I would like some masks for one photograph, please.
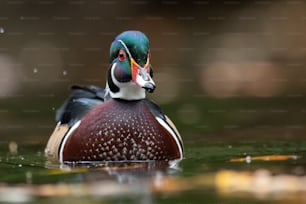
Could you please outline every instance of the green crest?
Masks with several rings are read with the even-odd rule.
[[[127,47],[132,56],[131,56],[140,66],[144,66],[147,60],[148,55],[149,51],[149,41],[146,35],[143,33],[139,31],[126,31],[118,35],[112,43],[110,49],[110,62],[111,62],[116,58],[117,58],[119,50],[124,49],[123,45],[117,40],[122,40]]]

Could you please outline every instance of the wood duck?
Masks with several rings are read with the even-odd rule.
[[[62,163],[76,162],[109,161],[124,161],[128,162],[135,161],[166,161],[179,160],[183,158],[183,145],[181,137],[175,126],[170,120],[153,101],[146,99],[146,92],[152,93],[155,88],[155,84],[153,80],[153,71],[150,61],[149,41],[145,34],[139,31],[125,31],[117,36],[110,46],[110,66],[107,73],[107,80],[105,90],[95,86],[73,86],[71,95],[57,111],[56,116],[57,125],[48,142],[45,151],[49,159],[55,159]]]

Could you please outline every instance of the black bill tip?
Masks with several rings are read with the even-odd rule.
[[[153,93],[156,87],[154,84],[150,83],[146,83],[143,87],[147,92],[152,93]]]

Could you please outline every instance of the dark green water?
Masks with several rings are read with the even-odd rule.
[[[128,203],[275,203],[301,203],[305,202],[306,181],[304,177],[306,165],[305,116],[305,98],[255,98],[245,99],[237,98],[218,100],[200,96],[191,101],[182,101],[161,107],[176,124],[182,135],[185,147],[185,159],[180,162],[177,168],[171,168],[162,164],[140,164],[125,166],[110,167],[103,165],[84,166],[80,168],[50,164],[44,156],[44,148],[55,124],[53,120],[55,109],[62,102],[62,98],[39,98],[34,104],[31,99],[18,100],[14,98],[5,100],[0,103],[8,111],[2,111],[3,121],[1,126],[0,161],[0,203],[7,203],[13,202],[22,203]],[[236,186],[229,186],[226,179],[221,184],[216,181],[216,175],[222,175],[223,170],[230,170],[237,173],[233,175]],[[264,180],[257,181],[243,190],[236,190],[237,186],[242,187],[250,183],[263,170],[270,173],[268,177],[263,175]],[[254,159],[266,155],[294,155],[294,158],[269,159]],[[12,151],[14,144],[9,141],[15,141],[18,147],[18,152]],[[243,158],[241,162],[230,162],[230,159]],[[23,102],[26,106],[28,111],[22,111]],[[249,176],[243,178],[244,172],[250,172]],[[298,189],[293,189],[288,187],[298,185]],[[228,191],[222,191],[222,186]],[[249,158],[248,163],[244,158]],[[8,145],[11,144],[11,152]]]
[[[226,139],[222,140],[210,138],[193,137],[192,140],[185,139],[186,158],[179,163],[179,167],[173,168],[155,165],[133,167],[122,166],[115,168],[99,165],[88,167],[76,168],[48,163],[44,155],[44,144],[19,144],[17,154],[9,152],[8,143],[4,142],[1,145],[0,170],[0,201],[4,203],[10,202],[35,203],[53,203],[57,202],[66,203],[191,203],[288,203],[298,201],[288,197],[275,198],[274,194],[266,194],[263,198],[250,192],[234,192],[226,195],[219,193],[214,181],[214,175],[223,170],[234,170],[238,172],[254,172],[259,169],[265,169],[274,174],[286,174],[294,176],[299,176],[304,173],[306,150],[306,142],[297,139],[289,141],[281,139],[277,140],[269,140],[265,139],[254,141],[248,139],[238,138],[234,141]],[[300,158],[274,161],[228,162],[231,159],[249,156],[278,155],[294,154]],[[152,183],[162,182],[163,187],[160,191],[152,187]],[[163,184],[168,178],[174,178],[174,184]],[[197,184],[193,178],[202,177],[202,184]]]

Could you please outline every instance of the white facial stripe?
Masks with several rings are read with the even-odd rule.
[[[156,117],[157,121],[171,134],[175,141],[179,149],[180,155],[180,159],[183,159],[183,147],[181,146],[180,137],[178,136],[177,135],[169,126],[164,120],[158,117]]]
[[[122,40],[118,40],[118,42],[120,42],[125,49],[129,56],[129,58],[132,58],[132,56],[129,50],[126,45]]]
[[[128,48],[125,43],[121,40],[118,40],[118,42],[120,42],[123,47],[124,47],[126,51],[129,56],[130,60],[132,58],[139,67],[142,67],[139,65],[138,64],[133,58]],[[149,61],[148,62],[149,58],[149,57],[147,57],[147,60],[146,65]]]
[[[65,142],[66,143],[68,139],[76,128],[78,128],[81,123],[81,120],[80,120],[77,122],[72,126],[64,137],[64,138],[60,146],[59,157],[60,164],[61,163],[63,163],[63,151],[65,146]]]

